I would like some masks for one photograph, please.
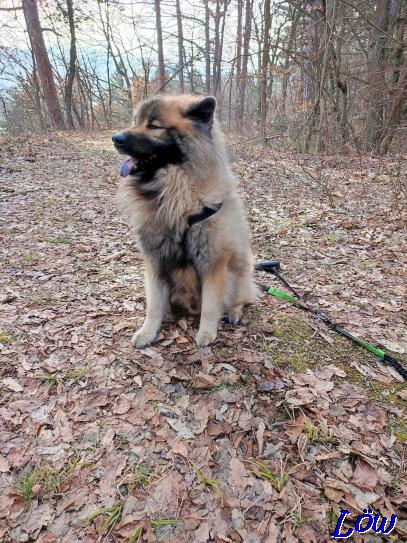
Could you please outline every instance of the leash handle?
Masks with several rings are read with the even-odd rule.
[[[262,270],[268,272],[272,272],[273,269],[280,270],[280,260],[272,260],[268,261],[265,261],[256,263],[255,265],[255,269],[258,270]]]

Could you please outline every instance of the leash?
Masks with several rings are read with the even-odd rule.
[[[308,312],[311,313],[331,329],[362,347],[372,353],[384,363],[392,367],[407,381],[407,370],[403,367],[399,361],[389,355],[384,351],[363,340],[356,337],[336,323],[327,315],[319,309],[312,306],[296,291],[280,273],[280,260],[273,260],[271,261],[260,262],[255,265],[255,270],[259,270],[271,273],[281,281],[294,295],[289,294],[276,288],[263,285],[259,285],[263,291],[282,300],[287,301]]]

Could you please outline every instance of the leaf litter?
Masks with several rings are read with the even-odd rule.
[[[1,149],[3,164],[19,163],[12,176],[2,173],[1,209],[3,226],[1,264],[2,282],[0,336],[1,372],[0,427],[0,540],[7,542],[142,541],[175,543],[328,541],[342,509],[350,509],[353,522],[367,506],[383,515],[397,514],[400,522],[387,540],[403,541],[407,516],[406,455],[407,430],[405,386],[390,369],[286,304],[264,296],[246,311],[241,325],[235,327],[222,323],[217,344],[197,352],[193,339],[198,322],[186,316],[168,321],[156,344],[142,352],[130,348],[131,331],[142,323],[144,310],[141,254],[115,207],[118,159],[110,147],[109,134],[67,134],[21,139]],[[280,258],[287,276],[306,297],[363,338],[387,348],[406,364],[406,214],[392,190],[392,161],[364,157],[308,157],[253,147],[232,158],[253,230],[253,246],[258,260]]]

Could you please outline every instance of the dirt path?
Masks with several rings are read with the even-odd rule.
[[[0,319],[1,387],[0,412],[0,541],[129,542],[141,541],[175,543],[238,542],[253,543],[329,541],[342,509],[351,511],[346,530],[367,507],[382,516],[398,515],[398,523],[386,541],[407,541],[406,388],[396,374],[288,305],[263,295],[256,306],[247,309],[242,325],[233,328],[224,323],[216,346],[197,351],[192,340],[198,324],[193,319],[177,318],[166,325],[156,345],[140,353],[129,346],[132,330],[142,322],[144,307],[141,258],[126,225],[118,215],[114,201],[119,158],[112,152],[108,134],[57,135],[1,142],[1,278]],[[352,157],[316,159],[234,147],[234,169],[239,177],[253,231],[253,244],[258,258],[280,258],[292,283],[336,319],[367,340],[383,344],[407,366],[406,298],[407,268],[406,215],[396,189],[406,165]],[[373,532],[370,536],[354,534],[354,541],[385,541]]]

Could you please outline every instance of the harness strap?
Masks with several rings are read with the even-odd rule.
[[[198,213],[189,216],[187,221],[189,226],[191,226],[197,223],[201,222],[217,213],[222,207],[223,206],[223,202],[220,203],[216,204],[215,203],[213,207],[205,207]]]

